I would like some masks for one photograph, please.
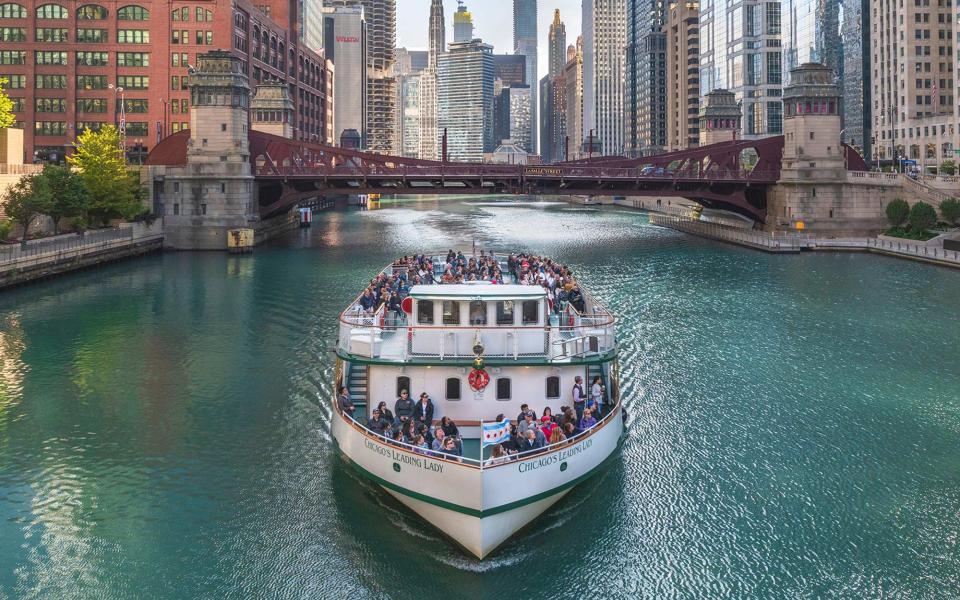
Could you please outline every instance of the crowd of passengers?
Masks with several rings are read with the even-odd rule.
[[[449,250],[442,268],[442,275],[437,279],[434,258],[424,255],[406,256],[394,263],[390,274],[382,273],[372,280],[359,299],[359,308],[363,313],[374,314],[384,307],[393,315],[402,318],[401,303],[414,285],[453,284],[475,281],[484,281],[493,284],[501,284],[505,282],[500,262],[494,255],[481,250],[479,256],[466,257],[463,253]],[[585,307],[584,297],[569,268],[548,258],[526,254],[510,254],[507,259],[507,267],[513,281],[522,285],[537,285],[543,287],[546,293],[549,307],[552,312],[560,313],[568,303],[579,312],[583,314]]]
[[[588,390],[584,390],[582,378],[577,375],[571,394],[573,407],[563,406],[557,414],[548,406],[540,416],[526,404],[521,405],[521,411],[510,425],[510,434],[507,440],[493,447],[489,463],[494,464],[510,460],[516,455],[530,453],[570,439],[594,427],[604,414],[606,391],[599,376],[595,378]],[[366,429],[390,442],[412,446],[420,453],[460,460],[463,455],[462,440],[456,423],[446,415],[434,424],[434,405],[428,394],[421,393],[418,401],[411,400],[408,390],[404,389],[394,404],[394,411],[390,410],[385,400],[380,402],[366,422]],[[340,410],[353,417],[355,407],[350,399],[348,389],[344,386],[339,389],[338,400]],[[494,422],[503,422],[507,416],[499,414]]]

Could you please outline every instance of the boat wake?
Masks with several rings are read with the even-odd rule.
[[[462,571],[477,573],[487,573],[498,569],[515,565],[527,558],[528,554],[519,554],[510,556],[502,556],[481,561],[453,555],[434,555],[433,558],[439,562]]]

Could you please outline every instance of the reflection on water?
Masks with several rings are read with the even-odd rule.
[[[248,256],[172,253],[117,264],[0,294],[0,598],[340,597],[377,598],[523,597],[714,598],[870,597],[935,598],[960,596],[960,407],[957,359],[960,321],[948,318],[960,293],[960,276],[953,271],[866,255],[816,254],[782,257],[733,248],[650,226],[641,213],[513,199],[386,201],[380,210],[321,213],[314,224]],[[488,561],[474,561],[394,500],[347,468],[332,447],[328,429],[336,315],[378,269],[395,257],[425,249],[469,248],[544,252],[569,265],[620,318],[622,384],[633,424],[620,461],[571,493]]]

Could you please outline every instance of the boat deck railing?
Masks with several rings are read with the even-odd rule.
[[[360,306],[361,293],[341,315],[338,348],[342,354],[357,357],[395,361],[403,361],[420,358],[427,359],[474,358],[473,348],[478,336],[484,344],[484,357],[519,360],[529,357],[562,362],[609,353],[615,349],[615,317],[585,290],[581,290],[584,298],[583,313],[567,302],[560,312],[548,314],[546,325],[409,325],[405,313],[396,313],[383,306],[373,313],[365,311]],[[404,270],[405,266],[395,263],[382,270],[380,274],[395,275]],[[433,257],[435,264],[442,263],[445,257]]]
[[[452,455],[420,447],[377,434],[370,430],[351,415],[341,411],[335,398],[334,403],[336,410],[354,429],[375,442],[396,448],[402,451],[448,463],[461,465],[482,471],[507,465],[512,465],[544,454],[548,454],[579,443],[599,432],[615,418],[623,418],[617,409],[619,405],[619,393],[615,386],[612,394],[609,410],[594,426],[570,438],[539,448],[497,458],[478,459]]]

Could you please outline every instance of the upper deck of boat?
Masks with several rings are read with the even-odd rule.
[[[503,256],[484,255],[485,261],[495,260],[500,267],[502,282],[470,281],[455,283],[438,283],[445,272],[445,258],[432,256],[434,282],[400,287],[401,310],[384,303],[367,309],[362,301],[363,293],[341,314],[338,353],[345,359],[385,363],[469,362],[474,356],[477,343],[482,345],[484,358],[509,364],[555,364],[589,362],[611,358],[615,351],[615,318],[584,289],[576,286],[576,302],[557,299],[543,284],[525,285],[516,282]],[[373,281],[403,278],[408,271],[408,264],[394,263],[379,273]]]

